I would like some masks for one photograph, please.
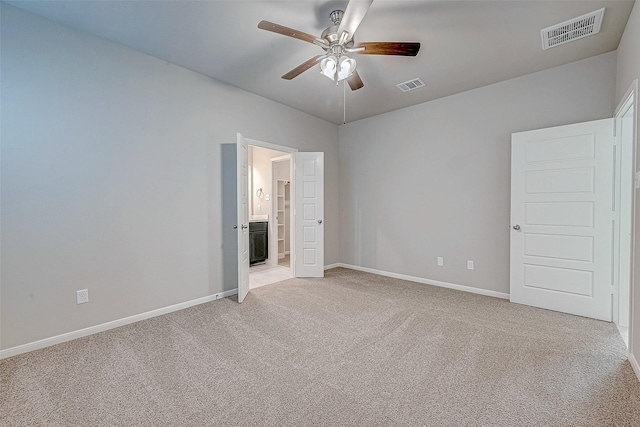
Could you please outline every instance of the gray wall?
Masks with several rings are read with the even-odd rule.
[[[640,7],[636,1],[618,49],[616,92],[616,104],[622,101],[622,98],[634,80],[640,78]],[[636,361],[640,361],[640,237],[640,208],[638,204],[640,200],[640,194],[636,191],[635,243],[635,252],[633,286],[634,310],[632,316],[633,325],[632,330],[633,334],[630,351]],[[640,149],[636,153],[636,170],[640,169]],[[636,118],[639,113],[637,107],[640,103],[636,97]],[[638,148],[638,142],[636,133],[636,148]]]
[[[343,263],[505,293],[509,292],[510,180],[510,133],[609,117],[613,115],[616,68],[616,56],[614,52],[352,123],[339,127],[340,191],[340,256]],[[466,260],[475,260],[475,271],[466,270]],[[436,267],[436,256],[444,256],[444,267]]]
[[[1,312],[0,348],[4,349],[235,288],[233,242],[223,248],[223,231],[234,225],[230,207],[223,223],[222,193],[233,194],[228,178],[233,177],[236,131],[247,137],[307,151],[325,151],[325,191],[326,215],[325,258],[328,264],[339,262],[337,126],[113,43],[79,32],[2,4],[1,41],[2,128],[1,133]],[[89,288],[90,303],[75,305],[75,290]]]

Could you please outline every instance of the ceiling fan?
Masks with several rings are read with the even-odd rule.
[[[337,82],[345,79],[353,91],[362,88],[364,84],[356,69],[356,60],[346,55],[351,53],[377,55],[417,56],[421,44],[417,42],[364,42],[356,43],[354,37],[356,31],[367,12],[373,0],[350,0],[345,11],[337,10],[331,12],[330,17],[333,25],[324,30],[319,38],[300,31],[263,20],[258,24],[258,28],[302,40],[316,45],[324,49],[325,53],[312,58],[283,75],[283,79],[290,80],[319,63],[321,68],[321,73]]]

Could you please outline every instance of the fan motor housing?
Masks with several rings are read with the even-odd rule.
[[[334,24],[323,31],[320,37],[331,45],[338,43],[340,38],[338,32],[340,24],[344,14],[344,11],[340,10],[335,10],[330,13],[330,19]],[[344,47],[352,47],[354,43],[352,37],[348,42],[344,44]]]
[[[338,33],[339,26],[331,26],[323,31],[321,35],[321,39],[325,40],[328,44],[333,45],[339,43],[339,37]],[[354,43],[354,39],[352,38],[342,46],[348,48],[353,47]]]
[[[321,35],[321,38],[325,40],[330,43],[333,43],[338,41],[339,37],[337,33],[339,27],[337,26],[332,26],[326,29],[325,29]]]

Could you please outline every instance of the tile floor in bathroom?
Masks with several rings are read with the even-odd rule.
[[[287,260],[281,259],[278,265],[271,265],[263,264],[251,266],[249,270],[249,275],[250,289],[253,289],[262,286],[282,281],[293,277],[291,268],[289,268],[288,255],[286,255]]]

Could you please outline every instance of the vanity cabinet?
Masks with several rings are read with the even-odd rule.
[[[250,265],[258,263],[265,262],[268,258],[268,221],[261,222],[249,222],[249,239]]]

